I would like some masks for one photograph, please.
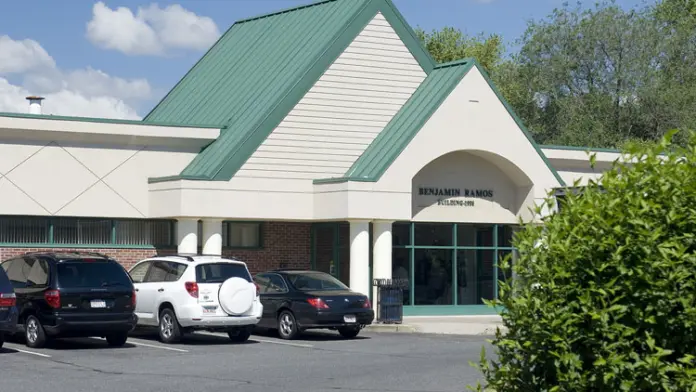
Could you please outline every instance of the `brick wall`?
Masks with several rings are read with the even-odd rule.
[[[128,268],[140,260],[158,255],[176,254],[176,249],[172,248],[152,249],[111,249],[97,248],[93,249],[77,248],[0,248],[0,260],[4,260],[30,252],[48,251],[61,252],[71,251],[90,252],[98,252],[112,257]]]
[[[298,268],[307,269],[311,268],[311,242],[310,237],[311,223],[297,222],[265,222],[262,229],[263,241],[263,248],[246,250],[240,249],[223,249],[223,256],[233,257],[245,262],[252,274],[276,268]]]
[[[223,249],[223,256],[234,257],[246,263],[252,274],[275,268],[311,268],[311,248],[310,233],[311,223],[287,222],[264,222],[263,227],[263,248],[246,250],[228,249]],[[62,252],[69,251],[86,251],[102,253],[113,257],[127,268],[131,267],[136,262],[146,258],[161,255],[176,254],[176,248],[146,249],[104,249],[38,248],[0,248],[0,261],[29,252],[48,251]]]

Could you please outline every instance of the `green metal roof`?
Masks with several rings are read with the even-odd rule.
[[[387,19],[427,74],[432,70],[435,63],[390,0],[325,0],[308,5],[236,22],[147,116],[144,121],[209,124],[226,124],[219,138],[200,153],[182,172],[180,176],[149,180],[155,182],[177,179],[229,180],[370,21],[379,11]]]
[[[325,183],[355,181],[373,182],[378,180],[401,153],[464,77],[473,67],[477,67],[481,72],[488,83],[544,162],[560,184],[565,186],[564,182],[558,174],[510,106],[504,99],[475,59],[464,59],[436,66],[410,98],[352,166],[341,178],[316,179],[314,183]]]

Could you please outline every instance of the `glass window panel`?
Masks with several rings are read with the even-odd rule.
[[[392,233],[393,245],[398,246],[403,246],[410,245],[410,223],[394,223],[392,227]]]
[[[260,247],[260,223],[247,223],[229,222],[227,230],[228,234],[228,243],[230,247],[241,248],[255,248]]]
[[[494,246],[493,239],[494,225],[466,224],[459,224],[457,228],[457,246],[459,247]]]
[[[5,243],[17,243],[38,244],[49,243],[48,235],[49,231],[49,221],[47,218],[35,217],[2,217],[0,220],[0,242]]]
[[[405,285],[403,293],[403,305],[411,305],[410,300],[411,287],[410,280],[410,255],[411,249],[401,248],[394,248],[392,251],[392,278],[406,281],[409,283]]]
[[[415,226],[415,246],[453,246],[453,224],[438,224],[416,223]]]
[[[112,221],[107,219],[102,220],[96,219],[62,218],[54,219],[54,243],[61,244],[110,244],[112,241]]]
[[[415,305],[453,305],[452,279],[453,250],[438,249],[436,250],[430,249],[416,249],[414,255],[415,271],[414,293],[415,297],[414,299]]]
[[[116,222],[116,244],[131,245],[155,245],[164,246],[172,244],[172,229],[173,225],[171,221],[163,220],[120,220]]]
[[[457,275],[458,305],[477,305],[484,304],[483,299],[494,300],[494,258],[495,254],[493,250],[486,250],[473,249],[469,250],[457,250]]]
[[[512,247],[512,241],[514,232],[517,227],[510,225],[498,225],[498,247]]]

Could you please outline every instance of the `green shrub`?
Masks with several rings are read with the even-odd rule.
[[[630,166],[619,162],[601,178],[602,188],[592,182],[580,196],[568,196],[560,212],[546,219],[543,225],[526,225],[513,240],[520,254],[512,267],[516,276],[509,284],[501,283],[502,295],[491,304],[504,307],[502,315],[505,332],[498,332],[492,341],[498,358],[487,360],[482,356],[480,365],[487,389],[500,392],[587,391],[696,391],[696,136],[689,132],[690,147],[682,148],[672,143],[673,133],[655,145],[635,145],[624,150],[634,164]]]

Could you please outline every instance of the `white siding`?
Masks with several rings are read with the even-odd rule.
[[[0,215],[39,215],[141,218],[148,216],[148,178],[178,174],[195,156],[196,151],[162,151],[142,146],[76,145],[58,141],[25,143],[0,141]]]
[[[384,17],[379,13],[339,57],[242,167],[234,178],[276,178],[306,180],[340,176],[344,174],[420,85],[426,74]]]

